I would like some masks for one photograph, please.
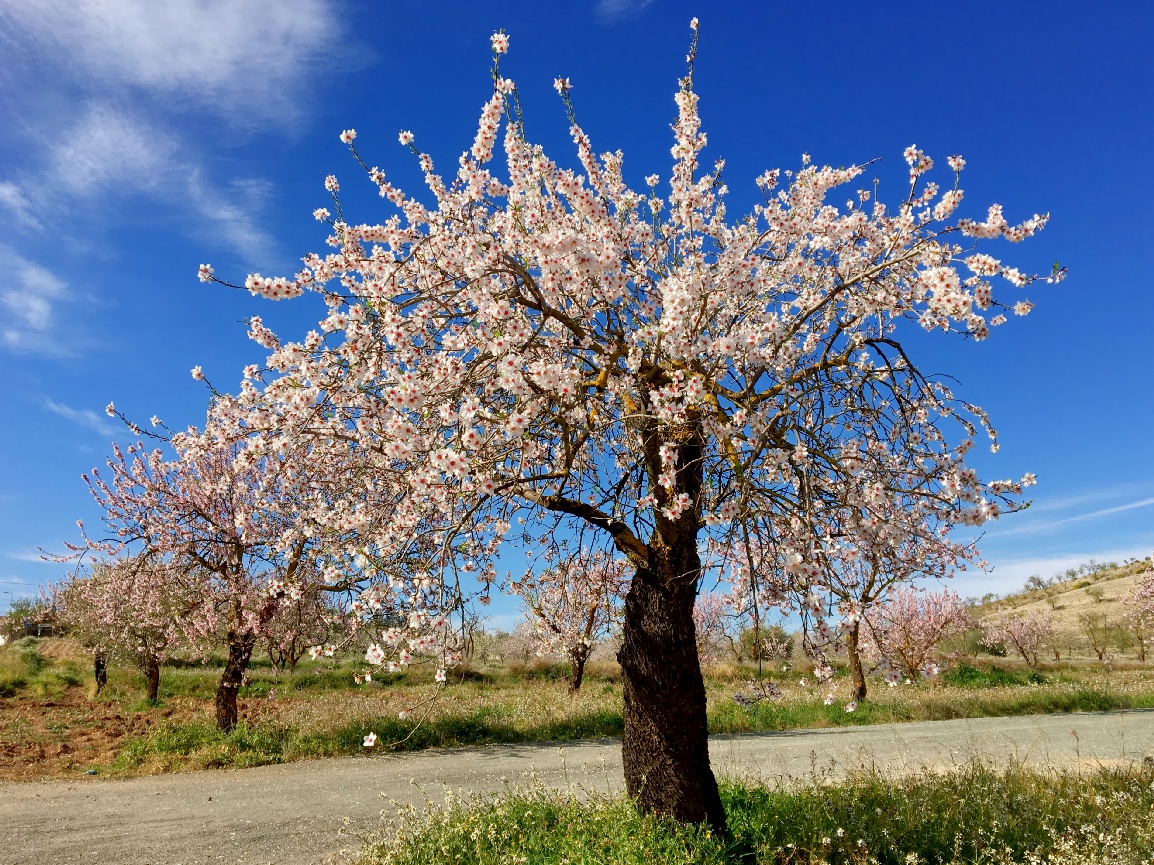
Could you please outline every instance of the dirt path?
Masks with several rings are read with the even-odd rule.
[[[0,783],[0,865],[111,863],[119,865],[199,865],[216,862],[303,865],[340,860],[340,851],[358,849],[356,834],[377,826],[381,809],[393,809],[387,799],[402,803],[443,800],[444,788],[497,792],[508,785],[524,785],[530,772],[546,785],[618,790],[622,785],[619,741],[601,740],[527,746],[503,746],[303,762],[245,770],[215,771],[119,780],[80,778],[74,781]],[[711,738],[711,758],[718,774],[770,780],[783,777],[803,778],[826,769],[838,774],[867,764],[891,771],[915,771],[924,766],[947,767],[979,756],[1004,765],[1011,757],[1036,766],[1096,766],[1154,758],[1154,710],[978,719]],[[350,821],[345,835],[340,834],[345,817]]]

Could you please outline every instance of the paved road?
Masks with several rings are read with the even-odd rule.
[[[308,865],[341,859],[340,850],[360,847],[355,835],[378,825],[382,809],[392,810],[389,799],[402,804],[442,800],[444,788],[485,792],[525,783],[531,771],[544,785],[618,791],[622,786],[619,740],[597,740],[571,743],[458,749],[321,760],[243,770],[202,772],[121,780],[85,778],[64,782],[0,783],[0,865],[111,863],[118,865],[203,865],[220,862]],[[1013,758],[1037,766],[1083,767],[1124,763],[1154,756],[1154,710],[916,723],[711,738],[711,757],[718,774],[767,780],[809,777],[814,771],[840,774],[867,765],[894,772],[947,767],[981,757],[1002,764]],[[350,820],[346,835],[340,834],[344,817]]]

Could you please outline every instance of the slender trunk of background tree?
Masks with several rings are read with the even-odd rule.
[[[147,695],[147,700],[151,702],[157,702],[160,680],[160,671],[161,667],[159,659],[154,655],[146,655],[142,658],[141,665],[141,669],[144,674],[146,679]]]
[[[569,658],[571,669],[568,691],[570,695],[575,695],[580,689],[583,679],[583,675],[589,652],[589,648],[583,644],[578,647],[572,648],[569,652]]]
[[[859,650],[860,620],[857,620],[849,632],[847,640],[847,648],[850,665],[852,688],[852,701],[865,701],[867,694],[867,686]]]
[[[107,664],[105,656],[99,652],[94,655],[94,676],[96,684],[96,694],[99,694],[103,688],[107,685]]]
[[[295,669],[300,656],[298,649],[298,637],[294,635],[291,639],[287,651],[286,659],[291,672],[295,673]],[[283,668],[284,663],[277,665]]]
[[[229,656],[218,686],[215,701],[215,716],[218,729],[228,733],[238,725],[238,707],[237,703],[238,691],[243,681],[255,644],[255,635],[250,633],[239,634],[230,629],[227,636]]]

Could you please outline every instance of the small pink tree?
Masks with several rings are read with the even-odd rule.
[[[711,663],[719,661],[724,655],[724,646],[732,637],[732,622],[734,615],[732,596],[727,593],[713,591],[700,593],[695,601],[693,616],[698,656],[702,663]]]
[[[899,586],[892,591],[885,602],[867,611],[862,620],[862,652],[876,664],[887,664],[915,682],[919,674],[925,674],[936,659],[935,652],[941,642],[966,630],[972,622],[963,602],[956,593],[948,590],[929,592],[909,586]]]
[[[75,573],[53,589],[62,623],[73,637],[93,654],[98,693],[106,681],[105,664],[118,661],[136,666],[146,677],[147,700],[157,701],[162,665],[172,651],[189,645],[189,635],[182,625],[196,595],[196,577],[189,578],[161,562],[151,563],[136,556],[96,562],[89,573]]]
[[[629,585],[630,568],[627,562],[604,552],[582,550],[578,555],[559,561],[537,575],[530,570],[518,581],[511,583],[511,588],[522,600],[535,637],[535,652],[540,655],[561,655],[570,661],[569,693],[576,694],[580,688],[590,651],[596,642],[607,635],[620,621],[623,601]],[[562,550],[559,556],[549,556],[548,560],[565,556]]]
[[[309,589],[319,581],[319,570],[310,556],[317,542],[297,513],[300,473],[288,451],[255,454],[236,442],[216,437],[212,428],[203,434],[194,430],[171,437],[177,459],[166,459],[159,448],[148,453],[140,442],[124,450],[117,446],[107,464],[112,474],[107,480],[95,469],[86,480],[112,536],[95,540],[85,535],[86,546],[71,548],[79,556],[88,550],[113,556],[134,550],[142,572],[163,583],[179,575],[185,606],[171,624],[192,645],[206,646],[220,640],[229,652],[215,698],[217,726],[230,731],[238,722],[237,695],[259,636],[265,634],[287,592]],[[160,622],[173,611],[166,605],[167,587],[157,586],[155,591],[134,593],[147,608],[150,620]],[[128,591],[115,579],[107,588],[113,592]],[[113,569],[114,574],[128,576],[133,569]]]
[[[1139,651],[1139,660],[1146,661],[1147,646],[1154,631],[1154,569],[1142,577],[1136,590],[1124,601],[1130,608],[1126,616],[1127,621],[1135,635]]]
[[[1036,611],[1032,611],[1024,615],[1003,612],[995,618],[982,624],[986,645],[1000,645],[1012,646],[1023,659],[1032,667],[1037,667],[1040,653],[1052,642],[1054,629],[1052,616]]]
[[[949,523],[937,514],[910,504],[907,495],[883,491],[865,467],[882,452],[876,443],[842,451],[840,458],[853,473],[844,486],[810,517],[820,538],[808,554],[772,542],[788,529],[781,520],[764,522],[759,540],[750,546],[749,563],[743,563],[739,547],[732,553],[739,575],[734,584],[743,585],[750,565],[758,576],[757,585],[767,601],[779,604],[787,596],[802,615],[802,645],[815,662],[815,673],[820,682],[834,674],[829,655],[845,655],[849,664],[852,702],[867,699],[866,665],[863,661],[866,616],[916,578],[947,578],[978,554],[973,545],[958,544],[949,538]],[[987,502],[982,506],[992,517],[1002,512],[998,502]],[[853,503],[870,501],[868,512]]]

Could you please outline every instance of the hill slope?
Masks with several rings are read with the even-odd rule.
[[[974,608],[971,613],[980,621],[990,620],[1003,612],[1019,615],[1037,612],[1049,615],[1054,622],[1057,648],[1063,657],[1091,657],[1095,655],[1087,633],[1087,618],[1100,627],[1113,629],[1111,654],[1117,657],[1137,656],[1137,647],[1132,635],[1128,638],[1122,634],[1130,608],[1125,602],[1135,591],[1143,580],[1151,576],[1151,560],[1147,559],[1118,566],[1101,568],[1040,588],[1026,590]]]

